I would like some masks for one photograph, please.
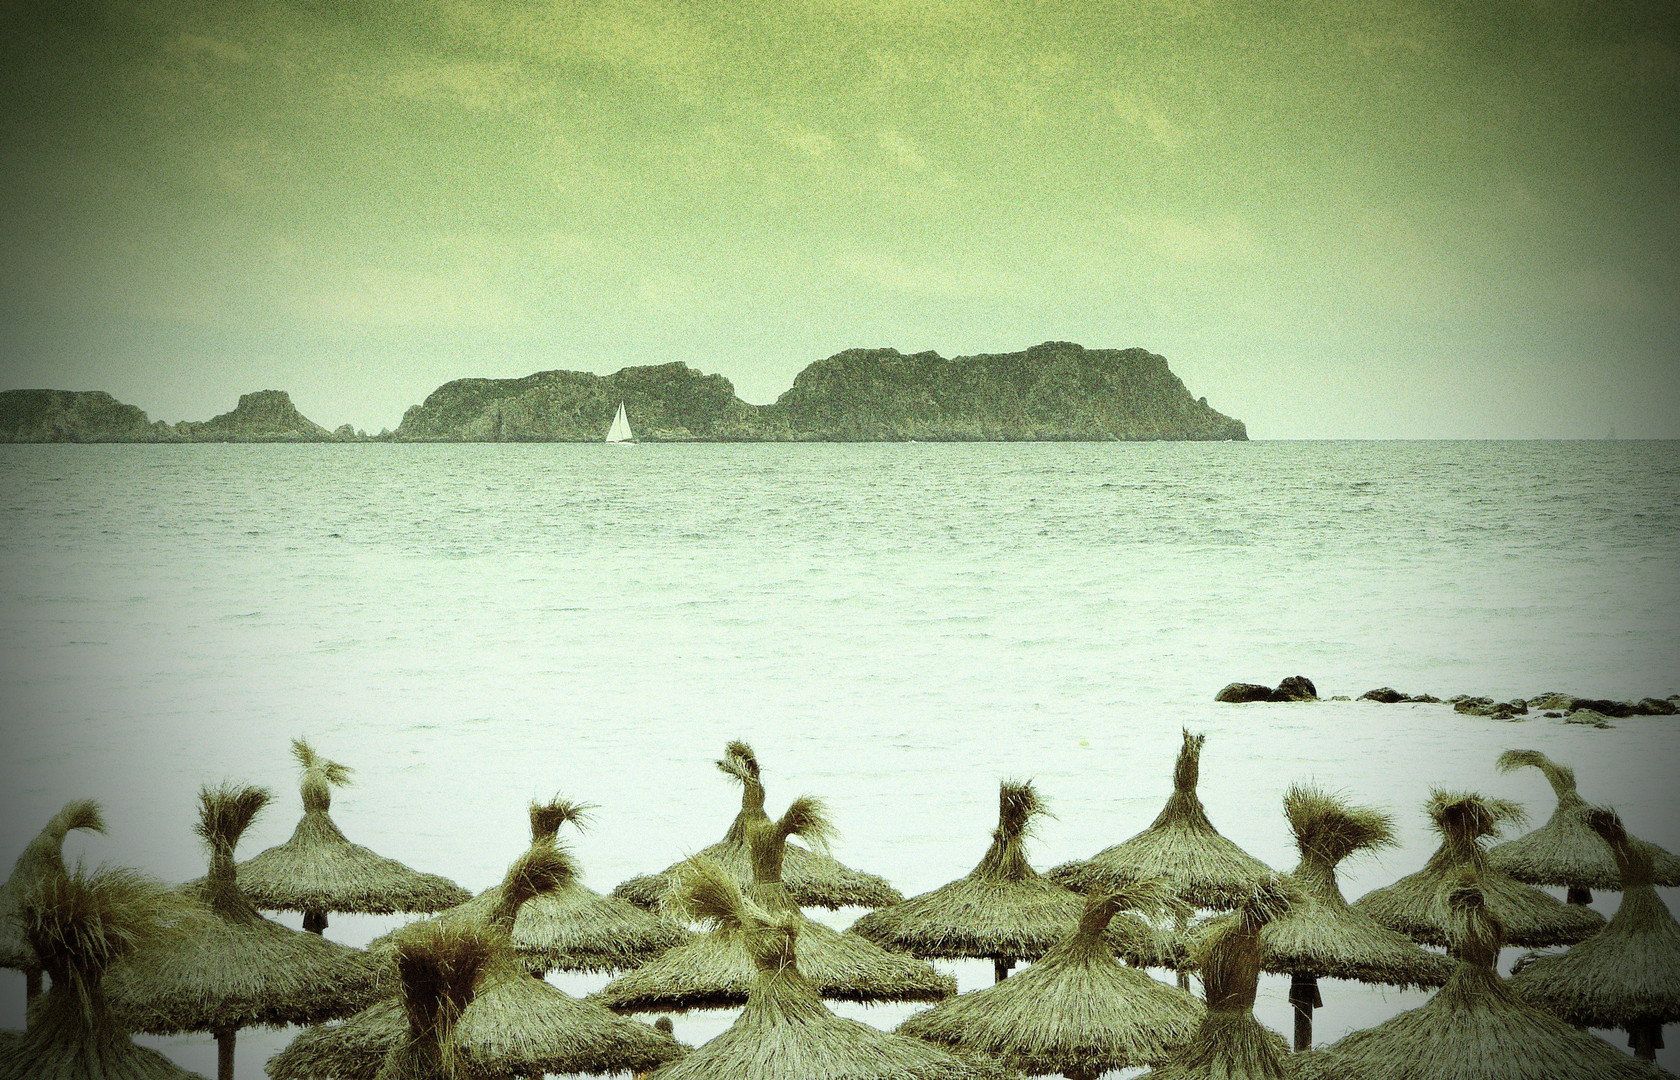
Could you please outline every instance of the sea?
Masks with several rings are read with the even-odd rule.
[[[713,765],[730,739],[748,740],[761,760],[772,814],[801,793],[825,798],[840,832],[834,855],[915,895],[967,874],[990,842],[1001,779],[1031,779],[1050,807],[1028,850],[1040,868],[1087,856],[1146,827],[1166,800],[1183,729],[1205,733],[1199,791],[1215,826],[1253,855],[1284,871],[1297,860],[1281,803],[1289,784],[1309,780],[1393,814],[1401,844],[1342,864],[1349,899],[1420,868],[1435,844],[1420,808],[1435,786],[1520,800],[1541,825],[1554,801],[1538,771],[1498,772],[1501,750],[1532,747],[1574,767],[1586,799],[1616,806],[1633,833],[1680,851],[1680,717],[1632,717],[1598,729],[1540,715],[1493,721],[1437,705],[1357,701],[1376,686],[1440,696],[1662,698],[1680,691],[1680,443],[1671,441],[1254,443],[49,445],[0,447],[0,871],[67,800],[92,796],[104,805],[109,834],[72,833],[67,858],[136,867],[171,882],[202,874],[206,856],[192,829],[201,784],[260,783],[277,795],[239,847],[243,858],[288,838],[300,811],[292,738],[356,770],[332,804],[336,822],[358,844],[482,890],[527,846],[527,804],[559,794],[596,805],[590,827],[568,840],[593,889],[663,868],[723,836],[740,794]],[[1423,1003],[1427,995],[1326,980],[1314,1030],[1319,1045]],[[1229,681],[1272,683],[1304,674],[1327,701],[1238,705],[1213,700]],[[252,1080],[293,1031],[244,1031],[236,1071]],[[213,1077],[214,1043],[197,1036],[140,1040]],[[1287,977],[1264,975],[1256,1010],[1263,1022],[1288,1034]],[[327,936],[360,945],[402,919],[333,914]],[[733,1012],[677,1016],[677,1037],[698,1044],[729,1025]],[[0,1027],[22,1027],[23,976],[1,971]],[[839,1006],[837,1012],[889,1029],[920,1005]],[[940,962],[966,992],[991,983],[987,961]],[[587,994],[606,976],[550,976],[565,991]],[[842,928],[860,911],[813,914]],[[1660,1058],[1680,1068],[1680,1038]]]

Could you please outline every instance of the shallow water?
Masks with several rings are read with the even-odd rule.
[[[1551,793],[1534,770],[1501,776],[1492,761],[1506,747],[1535,747],[1575,766],[1586,798],[1616,803],[1634,832],[1680,849],[1673,718],[1635,718],[1603,731],[1540,718],[1513,724],[1461,717],[1445,707],[1342,702],[1231,706],[1211,701],[1222,684],[1308,674],[1326,697],[1384,686],[1432,694],[1666,696],[1680,689],[1680,443],[1606,442],[684,446],[468,445],[0,447],[0,713],[5,740],[0,860],[8,860],[67,798],[93,795],[108,808],[109,837],[72,836],[67,851],[183,879],[203,871],[191,830],[197,786],[230,778],[266,784],[280,795],[240,848],[246,856],[289,836],[298,809],[288,740],[301,735],[358,772],[333,809],[351,839],[476,889],[492,884],[526,840],[525,804],[557,792],[599,804],[593,829],[574,841],[589,883],[601,891],[715,841],[733,816],[738,794],[710,764],[729,738],[749,739],[763,761],[772,812],[801,792],[825,796],[843,833],[836,855],[914,895],[967,872],[988,842],[1001,777],[1033,777],[1053,810],[1032,851],[1040,866],[1087,855],[1146,826],[1167,795],[1181,726],[1208,732],[1200,790],[1215,824],[1254,855],[1284,870],[1295,861],[1279,800],[1291,781],[1314,778],[1396,814],[1404,846],[1343,867],[1350,898],[1417,868],[1433,846],[1418,809],[1433,784],[1519,798],[1543,821]],[[1424,998],[1327,982],[1316,1030],[1321,1043]],[[238,1072],[251,1078],[285,1033],[246,1032]],[[152,1040],[189,1068],[211,1071],[208,1039]],[[1266,977],[1259,1012],[1287,1032],[1287,979]],[[335,915],[328,936],[360,944],[392,921]],[[0,1026],[20,1026],[21,976],[0,971]],[[729,1013],[679,1018],[679,1037],[699,1042],[728,1023]],[[989,964],[951,964],[965,990],[990,981]],[[850,1013],[890,1027],[909,1007],[855,1008]]]

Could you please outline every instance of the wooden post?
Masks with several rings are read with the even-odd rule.
[[[322,911],[310,910],[303,913],[303,930],[322,936],[324,931],[328,924],[327,915]]]
[[[1296,1052],[1305,1052],[1311,1049],[1312,1037],[1313,1010],[1323,1004],[1318,988],[1316,976],[1293,972],[1288,1000],[1294,1009],[1294,1042],[1293,1047]]]
[[[1656,1057],[1656,1050],[1664,1045],[1661,1035],[1661,1024],[1645,1024],[1637,1027],[1630,1032],[1629,1044],[1634,1048],[1634,1057],[1654,1061]]]
[[[1000,982],[1007,978],[1015,962],[1013,959],[998,959],[994,958],[994,983]]]
[[[232,1030],[222,1030],[214,1033],[217,1043],[217,1080],[234,1080],[234,1060],[236,1033]]]
[[[1591,903],[1593,897],[1589,888],[1568,887],[1566,891],[1566,903],[1573,905],[1587,905]]]

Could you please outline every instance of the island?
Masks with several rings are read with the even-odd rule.
[[[405,413],[397,429],[370,438],[345,426],[330,432],[299,414],[285,391],[267,390],[241,396],[237,409],[209,420],[174,424],[148,421],[144,412],[99,392],[20,390],[0,392],[0,442],[512,442],[599,441],[621,402],[640,441],[1044,441],[1247,440],[1246,425],[1193,396],[1161,356],[1142,349],[1093,349],[1053,340],[1018,352],[946,358],[931,351],[907,355],[890,348],[846,350],[806,366],[776,402],[759,407],[740,400],[729,379],[678,363],[625,367],[610,375],[556,369],[508,379],[466,378],[447,382]]]

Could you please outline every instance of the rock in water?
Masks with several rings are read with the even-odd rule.
[[[1319,699],[1316,688],[1309,678],[1297,675],[1285,678],[1272,693],[1271,700],[1280,702],[1291,701],[1315,701]]]
[[[1241,703],[1273,700],[1273,691],[1271,687],[1259,684],[1235,682],[1226,686],[1216,694],[1215,701],[1220,702]]]

